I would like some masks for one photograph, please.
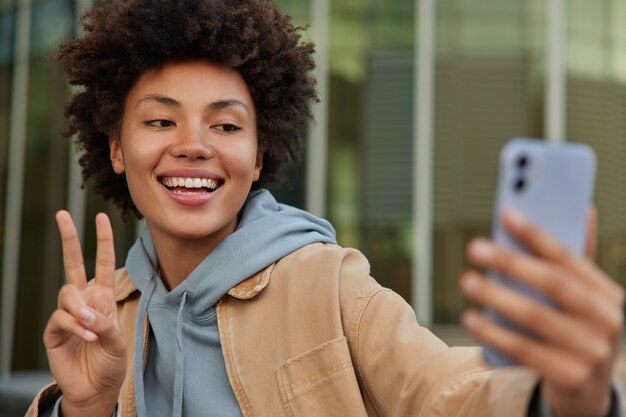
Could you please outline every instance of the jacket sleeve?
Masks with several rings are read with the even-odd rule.
[[[56,417],[60,416],[60,406],[62,395],[61,391],[56,384],[51,384],[40,391],[25,414],[25,417]],[[112,414],[112,417],[115,417],[117,411],[117,407]]]
[[[549,406],[541,397],[538,389],[536,389],[532,401],[531,399],[529,414],[528,412],[528,417],[554,417],[550,410]],[[622,398],[620,394],[619,384],[616,381],[613,386],[610,409],[606,415],[606,417],[624,417],[624,414],[622,404]]]
[[[61,396],[60,390],[57,385],[53,383],[43,388],[36,396],[25,415],[25,417],[44,417],[51,416],[56,402]]]
[[[58,417],[60,416],[60,412],[61,398],[63,397],[59,397],[55,403],[51,406],[44,410],[41,410],[40,415],[40,417]]]
[[[480,347],[449,347],[428,330],[417,323],[413,310],[401,297],[390,290],[378,287],[370,296],[360,298],[350,327],[353,359],[362,387],[364,398],[369,415],[386,416],[446,417],[463,416],[486,417],[490,416],[527,417],[531,397],[538,382],[537,374],[525,368],[490,370],[482,364]]]

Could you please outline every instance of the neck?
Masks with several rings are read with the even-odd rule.
[[[153,241],[157,256],[161,279],[168,290],[172,290],[185,280],[188,276],[230,233],[226,234],[217,240],[215,236],[193,239],[187,239],[156,233],[151,229]]]

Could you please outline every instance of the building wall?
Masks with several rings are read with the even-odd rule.
[[[455,277],[465,262],[462,248],[470,237],[489,232],[498,148],[512,136],[544,137],[545,59],[546,10],[543,0],[438,0],[435,7],[436,46],[434,119],[433,274],[434,319],[438,323],[455,322],[465,303],[458,294]],[[416,225],[412,215],[413,185],[414,90],[417,0],[331,0],[329,12],[320,26],[311,28],[304,37],[311,40],[321,29],[328,32],[329,94],[323,105],[329,116],[325,213],[336,227],[340,244],[359,247],[371,260],[373,276],[411,301],[412,271],[415,267],[413,240]],[[49,59],[60,41],[76,35],[76,15],[83,2],[64,0],[33,0],[31,6],[26,93],[16,98],[18,22],[19,1],[1,0],[0,5],[0,246],[4,266],[8,245],[16,245],[18,282],[14,298],[16,328],[10,368],[17,370],[46,367],[41,335],[46,321],[56,302],[56,292],[63,281],[60,245],[54,221],[54,211],[66,207],[79,184],[71,176],[73,157],[70,145],[59,138],[65,124],[61,110],[70,92],[60,66]],[[599,160],[596,200],[600,215],[599,264],[621,282],[626,282],[626,128],[623,115],[626,110],[626,0],[567,1],[567,139],[586,142],[595,147]],[[97,211],[107,211],[112,218],[119,266],[135,236],[136,226],[122,223],[115,210],[88,191],[84,195],[84,249],[88,270],[92,270],[95,251],[93,219]],[[26,105],[24,181],[18,195],[22,205],[19,225],[6,223],[10,170],[10,142],[17,107]],[[304,207],[305,171],[301,163],[289,167],[290,180],[275,192],[284,201]],[[312,21],[312,0],[278,0],[297,26]],[[18,227],[19,243],[9,240],[9,227]]]

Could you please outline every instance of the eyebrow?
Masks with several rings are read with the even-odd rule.
[[[250,110],[247,105],[243,102],[237,99],[222,99],[211,103],[208,107],[213,110],[221,110],[230,107],[235,106],[242,107],[246,112],[250,113]]]
[[[180,107],[181,103],[174,99],[170,97],[156,94],[152,94],[145,97],[138,101],[135,107],[136,108],[145,103],[153,102],[153,101],[167,106],[174,107]]]
[[[181,107],[181,103],[175,99],[170,97],[157,94],[152,94],[145,97],[138,101],[135,107],[136,108],[143,104],[147,102],[155,102],[171,107]],[[242,107],[246,112],[250,113],[250,109],[245,103],[240,100],[236,99],[220,99],[209,104],[207,107],[208,108],[215,111],[224,109],[230,107],[235,106]]]

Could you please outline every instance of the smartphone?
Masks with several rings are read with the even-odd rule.
[[[501,246],[523,252],[530,253],[528,249],[508,234],[501,222],[503,210],[515,209],[524,214],[527,219],[577,254],[583,255],[586,241],[587,218],[592,201],[596,166],[596,159],[593,150],[585,144],[570,142],[549,142],[539,139],[517,138],[507,142],[502,149],[500,155],[498,181],[496,190],[492,231],[493,240]],[[488,272],[491,278],[543,303],[553,305],[544,294],[500,273]],[[492,366],[507,366],[516,365],[515,361],[489,346],[484,346],[485,361]],[[486,309],[486,314],[496,322],[508,328],[531,337],[536,337],[493,311]]]

